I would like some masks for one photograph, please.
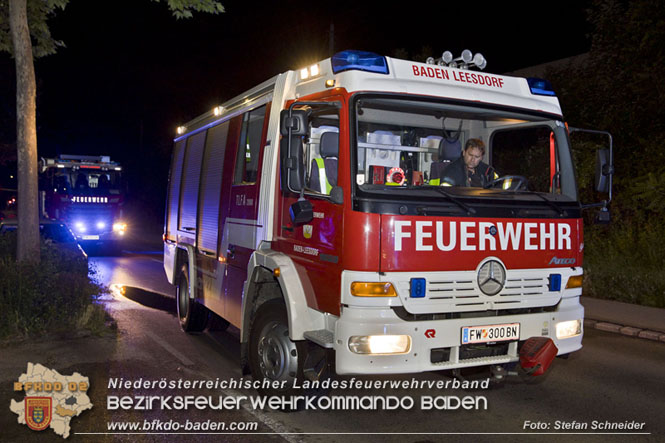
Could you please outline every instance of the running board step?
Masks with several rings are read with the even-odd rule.
[[[320,329],[322,330],[308,331],[304,333],[304,337],[309,340],[325,348],[334,348],[334,332],[324,329]]]

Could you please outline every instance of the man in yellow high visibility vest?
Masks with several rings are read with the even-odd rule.
[[[320,148],[321,158],[314,158],[312,162],[310,179],[309,183],[309,187],[322,193],[328,195],[331,191],[333,187],[337,185],[338,166],[339,134],[335,132],[326,132],[321,135],[320,144]]]

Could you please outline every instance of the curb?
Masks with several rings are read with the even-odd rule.
[[[607,332],[618,333],[626,336],[658,341],[665,343],[665,333],[661,332],[644,329],[628,326],[602,321],[591,319],[584,319],[584,327],[587,328],[595,329]]]

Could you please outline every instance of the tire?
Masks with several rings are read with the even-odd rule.
[[[208,322],[209,314],[209,310],[195,301],[190,295],[189,272],[187,264],[184,264],[179,272],[176,288],[176,297],[177,313],[182,330],[189,333],[196,333],[204,330]]]
[[[325,395],[329,389],[307,389],[293,388],[296,382],[298,387],[304,386],[302,381],[323,380],[331,376],[329,352],[315,344],[305,340],[294,342],[289,337],[287,310],[282,300],[271,300],[262,305],[259,309],[251,326],[249,348],[249,365],[254,380],[262,380],[267,379],[284,383],[282,388],[262,388],[258,389],[261,394],[269,396],[274,395],[299,395],[316,396]]]

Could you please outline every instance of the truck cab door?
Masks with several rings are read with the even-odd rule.
[[[313,206],[313,219],[303,224],[293,223],[289,209],[299,200],[299,193],[282,187],[279,198],[274,248],[291,257],[295,264],[310,307],[326,312],[339,313],[340,276],[343,267],[342,256],[344,233],[344,203],[334,203],[332,188],[339,188],[348,199],[350,186],[349,179],[350,172],[349,167],[348,130],[345,116],[344,97],[334,96],[326,100],[342,103],[341,108],[330,106],[312,106],[309,118],[307,136],[303,137],[302,144],[305,172],[305,197]],[[328,143],[331,139],[336,141],[332,146]],[[280,150],[286,148],[282,143]]]

